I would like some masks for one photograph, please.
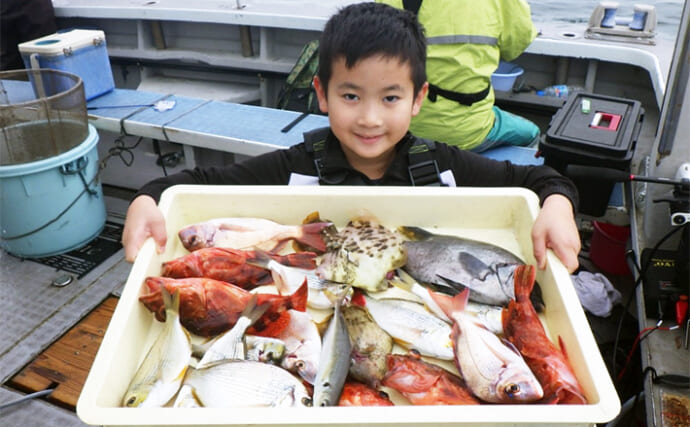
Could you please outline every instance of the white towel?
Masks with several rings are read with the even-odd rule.
[[[621,299],[621,294],[602,273],[593,273],[586,271],[581,271],[576,275],[571,275],[572,280],[582,306],[586,310],[595,315],[601,317],[608,317],[611,313],[613,306],[620,303]]]

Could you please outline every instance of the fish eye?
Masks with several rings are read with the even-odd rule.
[[[325,406],[330,406],[330,401],[326,399],[324,400],[320,403],[320,406],[324,407]]]
[[[303,397],[301,401],[305,406],[309,406],[309,407],[313,406],[313,400],[308,397]]]
[[[512,383],[508,385],[507,385],[504,390],[508,396],[512,397],[520,392],[520,387],[518,384]]]
[[[129,406],[127,407],[133,406],[136,401],[136,397],[134,396],[132,396],[128,399],[127,400],[125,406]]]
[[[304,362],[305,361],[300,360],[296,362],[295,365],[298,369],[302,369],[306,366]]]

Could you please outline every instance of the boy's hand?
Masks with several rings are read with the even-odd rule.
[[[536,219],[531,234],[536,262],[539,269],[544,269],[546,265],[546,248],[552,249],[570,273],[574,272],[579,266],[578,256],[581,246],[578,229],[574,219],[573,208],[569,200],[564,196],[557,194],[552,194],[546,198]]]
[[[122,243],[125,250],[125,259],[130,262],[134,261],[139,251],[145,240],[149,237],[153,237],[156,244],[158,253],[162,253],[165,248],[167,237],[165,225],[165,220],[154,199],[149,196],[143,195],[135,198],[131,203],[127,211],[125,223],[122,238]]]

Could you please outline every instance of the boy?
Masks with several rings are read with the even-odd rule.
[[[524,186],[539,194],[542,208],[532,229],[534,253],[539,268],[546,268],[546,248],[552,248],[570,272],[577,268],[580,242],[574,219],[577,193],[572,183],[549,167],[521,166],[496,161],[443,144],[421,141],[407,132],[412,116],[417,114],[428,89],[425,72],[426,45],[423,30],[413,14],[386,5],[366,2],[344,7],[328,21],[321,36],[319,57],[320,68],[314,84],[321,110],[329,115],[330,129],[318,130],[307,136],[305,143],[259,156],[222,168],[194,169],[150,182],[137,193],[128,210],[123,235],[126,259],[132,262],[146,237],[153,237],[161,251],[166,242],[164,219],[156,204],[163,190],[173,184],[242,184],[247,185],[308,184],[387,185],[412,185],[410,146],[435,159],[440,173],[417,177],[416,184],[424,184],[424,178],[438,179],[446,185],[483,186]]]

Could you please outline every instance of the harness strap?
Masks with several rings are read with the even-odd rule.
[[[427,97],[432,102],[436,102],[438,96],[441,96],[450,100],[457,102],[462,105],[469,106],[484,99],[489,94],[491,85],[488,85],[484,90],[473,93],[462,93],[443,89],[435,85],[430,83]]]
[[[409,162],[408,171],[411,182],[413,186],[445,186],[441,180],[439,168],[435,156],[436,147],[434,141],[418,138],[416,138],[412,146],[409,147],[408,156]]]

